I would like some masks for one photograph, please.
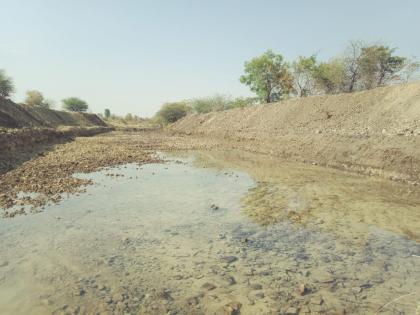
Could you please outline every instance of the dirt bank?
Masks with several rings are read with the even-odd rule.
[[[420,83],[412,83],[350,94],[344,94],[329,96],[317,96],[290,100],[272,104],[205,114],[194,114],[181,119],[169,128],[172,133],[200,137],[229,143],[231,147],[268,154],[283,158],[369,174],[375,174],[388,178],[413,182],[420,182]]]
[[[103,127],[107,125],[95,114],[81,113],[76,113],[53,110],[37,106],[29,106],[15,103],[10,100],[0,97],[0,128],[19,128],[28,127],[32,128],[37,127],[39,128],[43,127],[56,128],[60,126],[73,126],[86,127],[99,126]]]
[[[7,99],[0,97],[0,173],[7,171],[45,150],[50,146],[57,143],[63,143],[79,136],[91,136],[112,130],[98,116],[93,114],[64,112],[53,110],[36,106],[30,106],[17,104]]]

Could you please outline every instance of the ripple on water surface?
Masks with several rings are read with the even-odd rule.
[[[419,311],[420,265],[420,248],[416,233],[419,211],[416,194],[401,198],[403,187],[342,173],[314,168],[302,169],[301,165],[281,165],[276,161],[259,160],[259,156],[230,153],[223,155],[197,152],[170,159],[166,164],[128,165],[81,176],[93,179],[96,185],[88,187],[87,193],[71,197],[39,214],[0,221],[0,314],[90,314],[94,313],[113,314],[339,314],[415,314]],[[387,222],[393,210],[400,212],[400,223]]]

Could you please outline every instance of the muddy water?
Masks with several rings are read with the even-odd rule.
[[[96,184],[88,187],[87,193],[70,197],[36,215],[0,221],[0,314],[287,314],[420,314],[420,246],[419,241],[420,219],[420,199],[418,191],[406,186],[314,167],[281,163],[259,156],[234,152],[224,153],[197,152],[186,154],[169,155],[167,164],[133,165],[109,169],[83,176],[94,180]]]

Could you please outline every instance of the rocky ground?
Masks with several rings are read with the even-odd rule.
[[[117,133],[95,137],[80,137],[69,143],[55,145],[43,152],[38,152],[37,156],[19,165],[10,171],[0,175],[0,207],[5,209],[3,216],[12,217],[18,214],[24,214],[30,211],[38,211],[49,202],[59,202],[65,194],[81,192],[84,186],[91,182],[73,177],[74,173],[88,173],[104,167],[129,163],[136,163],[143,164],[157,161],[158,159],[154,157],[147,139],[142,140],[139,136],[121,136]]]
[[[239,140],[169,132],[155,131],[136,131],[138,132],[119,131],[102,134],[92,137],[77,137],[74,141],[52,145],[34,146],[21,155],[29,156],[23,164],[18,153],[14,161],[10,161],[8,166],[11,170],[0,175],[0,208],[5,209],[2,216],[11,217],[20,214],[39,211],[49,202],[59,202],[66,194],[81,192],[84,186],[90,184],[89,181],[72,177],[76,173],[88,173],[105,167],[131,163],[137,163],[141,164],[160,161],[153,153],[160,150],[216,150],[221,151],[235,149],[260,153],[270,156],[270,152],[260,151],[258,144],[252,145],[252,141]],[[277,160],[294,161],[301,161],[292,157],[284,157],[275,155]]]

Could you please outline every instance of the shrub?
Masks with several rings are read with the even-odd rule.
[[[71,98],[63,99],[63,108],[66,110],[76,112],[86,112],[88,108],[88,104],[84,101],[78,98],[74,97],[69,97]]]
[[[0,96],[5,97],[9,97],[15,90],[13,82],[11,78],[6,75],[5,71],[0,69]]]
[[[191,110],[191,109],[186,102],[176,102],[172,103],[165,103],[161,108],[156,114],[155,119],[156,122],[162,125],[166,125],[167,124],[172,123],[187,115]]]

